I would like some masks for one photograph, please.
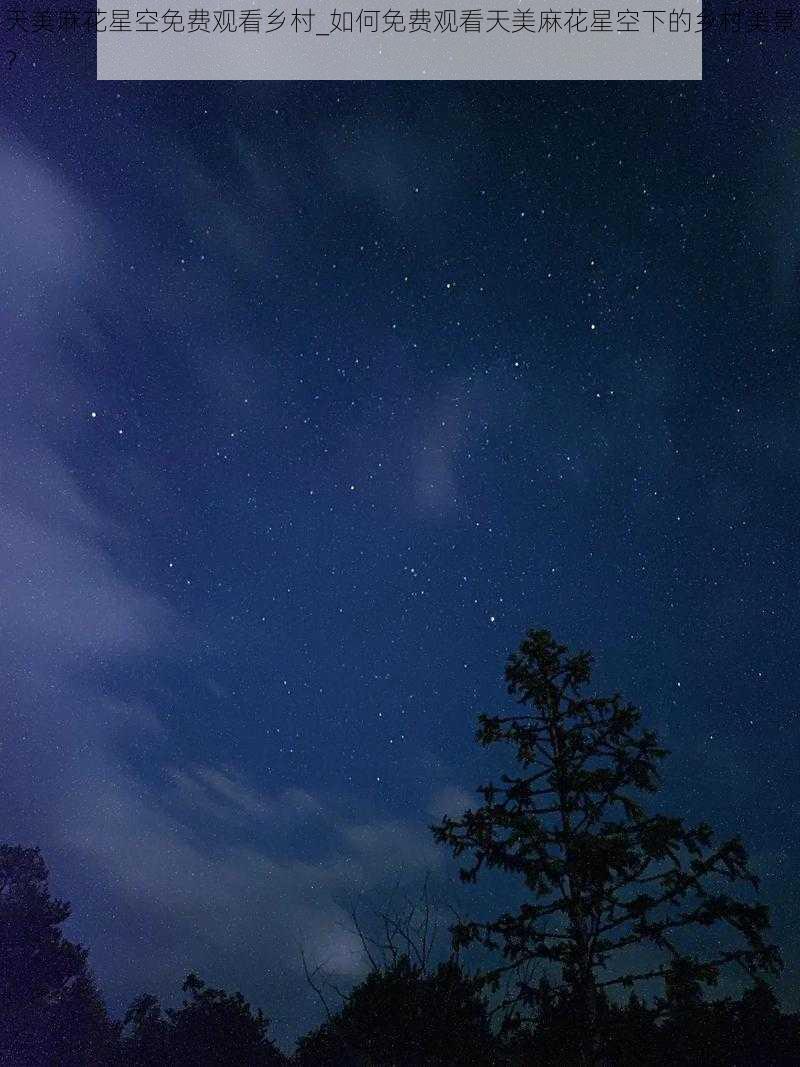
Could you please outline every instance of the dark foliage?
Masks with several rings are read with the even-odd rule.
[[[687,827],[678,819],[646,811],[643,800],[658,789],[658,764],[665,754],[652,733],[639,727],[640,713],[618,697],[584,696],[592,662],[588,654],[570,655],[544,631],[531,631],[506,668],[508,689],[524,710],[508,716],[482,716],[478,735],[482,744],[509,744],[519,770],[481,788],[482,805],[434,828],[435,837],[469,861],[461,871],[466,882],[491,867],[522,880],[524,899],[519,907],[486,922],[462,921],[453,928],[454,956],[434,967],[435,909],[427,895],[396,916],[390,907],[377,910],[378,931],[371,933],[353,919],[373,969],[323,1024],[302,1038],[291,1062],[269,1040],[268,1021],[239,994],[209,987],[193,973],[185,980],[183,1005],[168,1011],[151,995],[140,995],[119,1025],[110,1021],[87,964],[87,951],[62,935],[70,905],[50,897],[47,869],[37,849],[0,845],[0,1064],[4,1067],[280,1067],[500,1067],[787,1067],[800,1064],[800,1017],[782,1012],[762,976],[780,966],[776,950],[766,942],[767,911],[741,894],[741,885],[757,887],[739,840],[716,842],[708,826]],[[741,998],[705,999],[723,967],[739,964],[751,983]],[[458,949],[474,943],[492,949],[497,964],[477,979],[458,964]],[[624,990],[638,983],[651,999]],[[701,949],[711,931],[711,949]]]
[[[739,839],[716,842],[708,825],[686,826],[680,819],[647,811],[642,801],[659,787],[658,766],[666,754],[652,731],[640,729],[640,712],[618,696],[586,696],[592,663],[589,653],[571,654],[546,631],[530,631],[505,668],[508,691],[520,707],[513,715],[481,715],[477,739],[484,745],[507,744],[513,749],[519,770],[479,789],[484,802],[458,819],[446,818],[433,831],[438,840],[469,860],[461,871],[462,880],[473,882],[482,870],[495,868],[521,880],[528,895],[520,907],[486,922],[460,922],[453,930],[455,949],[475,943],[501,954],[505,961],[486,976],[495,989],[504,978],[517,975],[507,1002],[509,1022],[517,1025],[536,1001],[526,977],[532,965],[553,968],[567,992],[573,1027],[583,1042],[574,1062],[595,1063],[606,990],[658,979],[668,985],[678,980],[714,984],[722,967],[736,963],[752,975],[778,969],[778,952],[763,939],[769,923],[766,907],[733,893],[734,885],[758,886]],[[708,951],[697,950],[697,932],[714,928]]]
[[[87,967],[87,951],[64,938],[61,927],[70,915],[70,905],[49,896],[48,871],[38,849],[4,845],[0,847],[0,1063],[36,1067],[77,1067],[106,1060],[114,1047],[116,1032],[109,1020]]]
[[[496,1061],[496,1043],[489,1025],[486,1008],[472,982],[452,960],[442,964],[429,974],[411,964],[407,957],[402,957],[390,967],[373,971],[351,993],[341,1010],[301,1041],[296,1058],[301,1067],[421,1067],[435,1064],[479,1067]]]
[[[239,1067],[278,1067],[286,1060],[267,1036],[268,1023],[259,1009],[254,1013],[240,992],[230,996],[221,990],[209,988],[195,974],[189,974],[183,985],[183,991],[188,995],[179,1009],[163,1012],[157,999],[149,995],[140,996],[130,1008],[125,1019],[125,1031],[122,1044],[122,1062],[131,1067],[157,1067],[168,1064],[172,1067],[226,1067],[235,1063]]]
[[[800,1017],[780,1012],[771,990],[759,980],[738,1000],[705,1001],[698,985],[670,989],[664,999],[648,1006],[632,993],[626,1005],[616,1005],[601,995],[598,1008],[596,1064],[606,1067],[754,1067],[788,1067],[800,1063]],[[562,1067],[580,1064],[583,1050],[568,989],[555,990],[544,981],[537,987],[538,1006],[533,1023],[522,1025],[506,1043],[506,1067]]]

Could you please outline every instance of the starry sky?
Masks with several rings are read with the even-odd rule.
[[[190,967],[261,1004],[284,1044],[321,1015],[301,972],[301,950],[346,984],[364,968],[345,903],[353,894],[452,870],[426,826],[441,814],[464,809],[488,761],[473,741],[476,714],[503,707],[502,665],[528,626],[548,626],[562,642],[596,652],[598,685],[635,700],[670,748],[662,805],[746,838],[789,966],[778,985],[787,1003],[797,1005],[797,657],[799,152],[797,70],[792,41],[707,41],[703,83],[407,83],[95,83],[89,46],[41,47],[2,81],[0,153],[0,464],[2,739],[2,839],[42,846],[57,891],[74,903],[70,932],[83,941],[114,1011],[144,989],[170,996]],[[476,913],[492,899],[480,886],[467,898]]]

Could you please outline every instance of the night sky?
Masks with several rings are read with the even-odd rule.
[[[364,968],[346,911],[350,895],[453,870],[426,827],[445,811],[458,815],[486,775],[487,757],[473,742],[476,714],[504,707],[503,662],[529,626],[548,626],[561,642],[595,651],[597,685],[634,700],[671,749],[661,807],[745,838],[774,914],[774,936],[789,964],[778,985],[786,1004],[797,1007],[798,811],[798,270],[800,266],[800,138],[795,40],[707,42],[703,83],[96,84],[90,48],[40,46],[0,86],[0,253],[2,840],[42,846],[56,891],[73,902],[72,935],[81,939],[115,1012],[145,988],[171,998],[189,968],[263,1006],[284,1045],[321,1015],[301,972],[301,948],[346,984]],[[476,914],[492,900],[482,886],[455,890]]]

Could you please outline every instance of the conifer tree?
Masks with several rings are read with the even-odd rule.
[[[464,859],[460,877],[470,883],[489,868],[520,878],[526,891],[523,903],[485,922],[460,922],[452,929],[455,949],[478,943],[500,954],[503,960],[485,978],[495,988],[504,976],[512,979],[512,1008],[518,1017],[536,996],[525,980],[513,981],[534,963],[557,972],[581,1036],[580,1063],[595,1063],[599,1012],[607,991],[649,980],[714,983],[723,967],[737,964],[753,975],[779,968],[778,952],[766,942],[768,910],[752,898],[757,882],[739,838],[717,842],[708,824],[687,825],[679,818],[649,811],[644,801],[659,788],[659,765],[667,754],[652,731],[640,727],[640,712],[616,693],[608,697],[587,695],[593,657],[587,653],[571,654],[545,630],[531,630],[507,663],[507,690],[518,706],[508,715],[481,715],[477,737],[483,746],[509,745],[517,762],[516,771],[478,789],[483,803],[432,828],[436,839]]]

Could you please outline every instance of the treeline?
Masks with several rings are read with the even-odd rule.
[[[240,995],[209,987],[194,973],[185,978],[181,1007],[164,1009],[154,995],[140,995],[121,1019],[110,1019],[89,968],[86,951],[62,935],[70,906],[51,898],[46,865],[37,849],[0,845],[0,1063],[6,1067],[311,1067],[480,1067],[656,1067],[687,1064],[738,1067],[800,1064],[800,1017],[781,1010],[767,980],[783,966],[768,938],[769,916],[756,897],[758,883],[739,839],[717,840],[711,829],[652,811],[646,801],[659,788],[658,766],[666,754],[652,731],[640,728],[640,711],[619,697],[586,696],[592,663],[589,653],[571,654],[546,631],[530,631],[505,668],[511,712],[479,718],[478,743],[503,746],[515,756],[509,772],[477,789],[482,803],[432,828],[435,838],[461,860],[461,879],[469,885],[492,870],[523,887],[523,903],[488,919],[455,921],[446,958],[434,958],[428,940],[428,912],[423,914],[422,935],[384,913],[385,944],[360,933],[372,970],[356,987],[330,1004],[317,972],[306,973],[324,1008],[325,1018],[287,1057],[270,1038],[269,1021]],[[746,977],[745,992],[738,997],[713,995],[721,977],[733,969]],[[467,973],[462,961],[468,948],[486,963]]]
[[[46,866],[37,850],[3,845],[0,849],[0,1062],[7,1067],[296,1067],[479,1067],[483,1065],[561,1067],[582,1062],[582,1043],[569,988],[551,986],[544,977],[530,990],[531,1017],[515,1026],[499,1025],[481,979],[467,974],[455,959],[421,967],[402,954],[388,964],[375,967],[317,1029],[302,1037],[292,1057],[284,1055],[269,1037],[269,1021],[240,996],[208,987],[194,974],[183,983],[184,1002],[178,1009],[164,1010],[153,995],[138,996],[122,1019],[111,1020],[88,969],[86,951],[65,939],[59,928],[70,912],[68,906],[49,897]],[[632,993],[628,1002],[618,1005],[603,997],[598,1015],[596,1063],[625,1067],[665,1067],[676,1064],[739,1065],[786,1065],[800,1063],[800,1017],[782,1012],[769,986],[757,981],[739,999],[706,1000],[697,982],[669,983],[664,997],[647,1006]]]

